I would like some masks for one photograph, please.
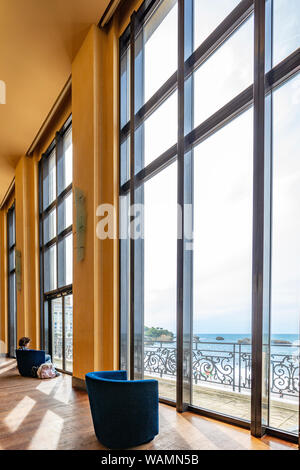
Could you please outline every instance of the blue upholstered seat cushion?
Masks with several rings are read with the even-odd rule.
[[[158,384],[157,380],[143,380],[131,381],[127,380],[127,375],[126,371],[106,371],[104,372],[91,372],[86,375],[86,382],[95,432],[97,437],[102,444],[109,448],[128,448],[142,444],[151,440],[158,434],[159,430],[158,395]]]

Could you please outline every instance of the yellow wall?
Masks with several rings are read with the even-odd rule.
[[[119,125],[119,37],[127,25],[134,6],[139,7],[141,0],[124,2],[106,30],[99,30],[96,26],[92,26],[72,64],[72,102],[68,96],[45,133],[42,140],[31,158],[23,156],[19,160],[15,174],[17,249],[21,250],[22,262],[22,289],[17,295],[18,337],[25,335],[31,337],[34,349],[40,347],[39,256],[38,171],[38,162],[42,154],[47,148],[71,112],[73,125],[73,185],[82,190],[86,197],[87,223],[85,259],[77,262],[76,251],[76,213],[74,200],[74,258],[73,269],[74,321],[74,377],[82,380],[87,372],[94,370],[119,368],[119,330],[118,229],[118,215],[116,210],[114,222],[115,239],[99,240],[96,236],[97,217],[96,210],[101,203],[112,204],[118,209]],[[5,249],[5,211],[0,211],[1,284],[1,336],[6,342],[7,328],[7,300],[5,296],[6,273],[3,253]]]

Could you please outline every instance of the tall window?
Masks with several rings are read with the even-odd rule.
[[[120,39],[120,224],[121,366],[129,370],[132,378],[153,377],[158,378],[161,399],[175,403],[179,411],[189,409],[251,428],[255,436],[271,431],[298,434],[299,374],[299,277],[297,267],[300,263],[296,241],[298,232],[297,211],[300,201],[297,189],[297,136],[299,132],[299,78],[297,74],[300,66],[299,34],[300,4],[295,0],[215,0],[155,0],[144,4],[132,15],[130,24]]]
[[[17,316],[16,293],[16,239],[15,216],[15,205],[14,203],[8,211],[7,218],[8,261],[8,331],[9,345],[8,345],[10,357],[15,357],[15,350],[17,346]]]
[[[73,244],[72,225],[73,219],[72,168],[72,140],[71,117],[57,135],[47,151],[43,156],[40,163],[40,240],[41,260],[42,314],[42,337],[44,341],[44,347],[50,352],[57,367],[68,372],[72,372],[73,354],[72,316]]]

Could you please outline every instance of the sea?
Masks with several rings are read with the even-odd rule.
[[[250,344],[241,344],[241,352],[251,352],[251,335],[246,333],[235,334],[209,333],[197,333],[192,336],[199,338],[199,340],[193,344],[193,349],[198,349],[204,351],[233,351],[233,345],[239,345],[241,340],[250,340]],[[271,354],[282,355],[292,355],[299,354],[300,346],[299,335],[295,334],[272,334],[271,339]],[[173,342],[151,342],[151,344],[145,344],[145,350],[160,346],[170,348],[176,348],[176,337]],[[217,337],[225,338],[222,340],[217,340]],[[238,347],[236,346],[236,352]]]
[[[199,348],[201,344],[201,350],[204,346],[202,343],[215,343],[213,344],[205,344],[205,348],[207,350],[214,350],[216,351],[221,350],[226,351],[232,350],[232,345],[226,345],[226,343],[230,343],[239,344],[239,340],[245,340],[249,339],[251,343],[251,335],[242,333],[238,334],[199,334],[194,334],[194,336],[199,338]],[[300,342],[299,339],[299,335],[295,334],[271,334],[271,354],[294,355],[299,349]],[[242,352],[251,352],[251,344],[242,344]],[[216,340],[217,337],[221,337],[225,340]],[[279,341],[283,343],[279,344]]]

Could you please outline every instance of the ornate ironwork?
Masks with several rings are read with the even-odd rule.
[[[158,374],[161,378],[165,375],[174,376],[176,375],[176,348],[159,347],[154,349],[145,350],[144,363],[144,370],[151,373]]]
[[[62,350],[63,340],[61,335],[56,335],[54,339],[53,346],[53,359],[60,360],[62,359]],[[71,337],[66,337],[65,340],[65,357],[66,361],[71,361],[72,363],[73,357],[73,338]]]
[[[206,343],[194,342],[192,350],[192,376],[194,384],[198,384],[204,382],[208,384],[216,384],[234,391],[250,390],[251,386],[251,363],[252,357],[249,344],[226,343],[222,343],[223,349],[219,349],[221,343]],[[299,393],[299,353],[290,354],[274,354],[270,354],[270,390],[272,394],[276,394],[282,396],[297,396]],[[165,345],[162,343],[145,344],[144,363],[144,371],[149,374],[162,378],[175,378],[176,374],[176,343],[169,343]],[[275,345],[278,347],[295,347],[291,345]]]
[[[279,394],[282,398],[285,395],[293,396],[297,396],[299,393],[299,355],[292,355],[272,354],[270,362],[271,368],[271,393]]]

